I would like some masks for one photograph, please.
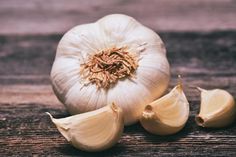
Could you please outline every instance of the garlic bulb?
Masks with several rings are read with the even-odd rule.
[[[172,89],[169,93],[157,100],[153,102],[146,106],[144,111],[140,120],[141,124],[148,132],[159,135],[168,135],[176,133],[182,129],[185,125],[188,119],[189,115],[189,104],[185,95],[182,88],[182,84],[180,82],[177,86]]]
[[[96,151],[101,151],[109,148],[116,144],[122,134],[124,126],[123,112],[119,107],[114,104],[103,107],[97,110],[85,113],[72,116],[66,118],[56,119],[52,117],[50,113],[46,114],[49,114],[52,121],[56,126],[60,132],[66,139],[68,141],[75,147],[79,149],[91,152]]]
[[[216,127],[214,128],[220,127],[224,127],[230,124],[235,120],[236,114],[236,104],[235,104],[233,96],[231,94],[224,90],[220,89],[206,90],[198,87],[198,88],[201,92],[201,99],[200,112],[196,117],[195,119],[198,125],[204,127]]]
[[[159,36],[152,30],[144,26],[131,17],[120,14],[112,14],[104,17],[94,23],[86,24],[77,26],[68,31],[63,37],[59,43],[55,60],[51,72],[51,80],[54,91],[59,100],[65,105],[71,114],[76,114],[94,110],[102,107],[106,104],[114,102],[122,108],[124,112],[126,125],[136,122],[140,117],[145,105],[151,102],[155,99],[161,96],[168,86],[170,74],[169,71],[169,65],[166,56],[166,51],[163,43]]]

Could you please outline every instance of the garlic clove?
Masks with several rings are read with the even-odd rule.
[[[109,148],[113,146],[119,140],[121,136],[123,131],[124,125],[123,113],[121,109],[113,103],[112,105],[108,105],[97,110],[85,113],[72,116],[66,118],[56,119],[52,117],[50,113],[47,113],[50,117],[52,121],[56,126],[59,131],[66,139],[68,141],[75,147],[81,150],[92,152],[97,151],[101,151]]]
[[[169,93],[157,100],[146,106],[144,111],[140,120],[141,124],[148,132],[159,135],[168,135],[176,133],[182,129],[185,125],[188,119],[189,115],[189,104],[185,95],[183,91],[182,86],[183,85],[179,84],[177,86],[172,89]]]
[[[233,96],[231,94],[224,90],[220,89],[206,90],[198,87],[198,89],[201,93],[201,99],[200,110],[199,114],[195,117],[196,122],[199,126],[206,127],[212,127],[216,128],[220,127],[224,127],[232,123],[234,120],[236,116],[236,107]]]

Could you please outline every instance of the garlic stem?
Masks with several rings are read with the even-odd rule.
[[[178,75],[178,84],[182,89],[183,84],[182,83],[182,79],[181,75]]]
[[[112,48],[110,49],[104,50],[92,56],[90,56],[89,60],[85,63],[81,65],[81,67],[80,72],[83,78],[88,80],[90,82],[88,83],[96,84],[97,88],[109,88],[111,84],[115,84],[118,80],[124,78],[124,77],[133,76],[134,71],[135,71],[138,66],[137,59],[133,56],[132,56],[123,48]]]

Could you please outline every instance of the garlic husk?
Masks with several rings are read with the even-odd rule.
[[[157,98],[161,96],[168,86],[170,74],[169,69],[169,64],[166,55],[165,47],[161,39],[155,32],[139,23],[134,18],[120,14],[112,14],[104,17],[94,23],[81,25],[74,27],[65,34],[59,43],[57,50],[56,57],[51,72],[51,80],[54,92],[58,98],[66,107],[71,114],[75,114],[82,113],[98,109],[107,104],[114,102],[120,106],[124,112],[125,122],[126,125],[133,124],[139,119],[146,104],[148,104]],[[99,88],[93,83],[86,84],[80,73],[81,66],[89,60],[89,56],[92,56],[103,50],[114,48],[123,48],[133,56],[137,56],[138,67],[132,75],[135,76],[120,79],[108,89]]]
[[[144,111],[140,120],[142,126],[149,132],[153,134],[160,135],[169,135],[174,134],[181,130],[185,125],[188,119],[189,115],[189,104],[185,95],[183,91],[182,86],[183,85],[179,84],[170,91],[169,93],[155,101],[146,106]]]
[[[124,121],[122,109],[114,104],[108,105],[104,107],[97,110],[85,113],[72,116],[66,118],[56,119],[52,117],[50,113],[48,113],[52,121],[56,126],[59,131],[66,139],[69,142],[75,147],[81,150],[90,152],[101,151],[109,148],[116,144],[120,138],[122,134],[124,126]]]
[[[198,87],[198,88],[201,92],[201,99],[200,110],[199,114],[195,117],[196,122],[199,126],[216,128],[223,127],[230,125],[235,120],[236,114],[236,107],[234,99],[232,95],[226,91],[221,89],[206,90]]]

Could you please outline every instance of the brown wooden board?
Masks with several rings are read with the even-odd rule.
[[[236,29],[236,22],[235,18],[236,14],[236,0],[180,0],[176,1],[170,0],[105,0],[97,0],[92,2],[83,0],[57,0],[30,0],[0,0],[0,34],[39,34],[62,33],[75,26],[75,25],[94,22],[100,18],[109,14],[119,13],[126,14],[133,17],[145,25],[153,29],[160,31],[204,31]]]
[[[194,117],[197,113],[199,109],[199,93],[191,86],[199,86],[206,89],[221,88],[227,90],[236,98],[236,32],[232,31],[225,31],[223,32],[199,33],[174,33],[168,32],[160,34],[166,45],[168,58],[171,65],[171,71],[172,75],[169,90],[174,86],[177,81],[177,74],[182,74],[185,91],[190,104],[191,113],[188,121],[184,129],[175,135],[162,137],[149,134],[138,124],[126,127],[122,137],[114,147],[106,151],[95,153],[91,153],[83,152],[72,147],[61,135],[45,113],[50,111],[56,118],[70,116],[65,108],[55,97],[50,86],[49,74],[54,57],[57,44],[62,35],[28,36],[0,36],[0,157],[11,156],[128,156],[223,156],[236,156],[236,123],[224,129],[206,129],[198,127],[194,121]]]

